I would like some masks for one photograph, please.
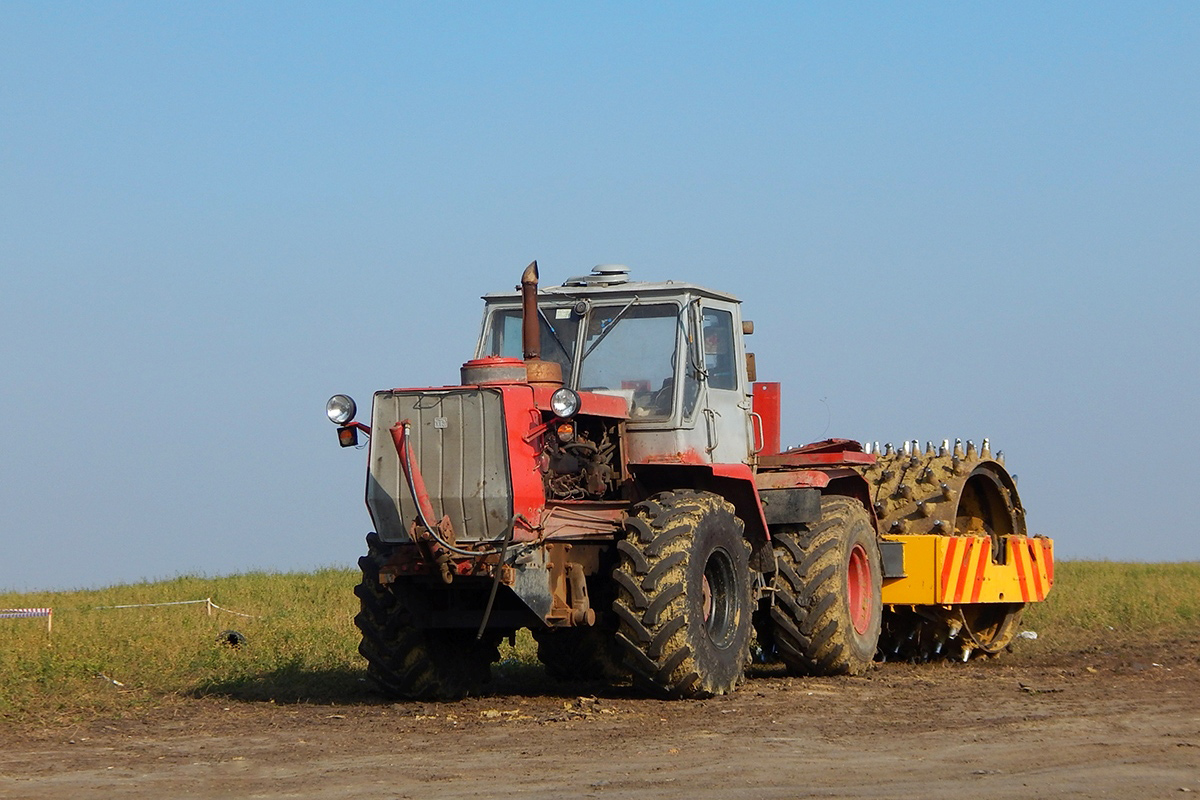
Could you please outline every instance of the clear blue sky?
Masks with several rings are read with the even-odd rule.
[[[1186,3],[829,4],[755,3],[52,3],[0,1],[0,589],[73,588],[171,576],[354,564],[371,524],[363,506],[364,452],[339,449],[322,407],[329,394],[348,391],[366,405],[374,388],[451,383],[475,344],[480,293],[512,287],[531,258],[551,284],[608,261],[629,264],[641,280],[686,279],[741,295],[753,320],[760,378],[783,382],[786,443],[838,436],[885,441],[989,437],[1018,475],[1032,530],[1056,537],[1060,558],[1200,560],[1194,469],[1200,445],[1197,298],[1200,294],[1200,4]]]

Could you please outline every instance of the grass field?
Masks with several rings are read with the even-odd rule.
[[[304,574],[251,573],[219,578],[181,577],[173,580],[82,591],[43,593],[0,593],[0,608],[53,607],[53,633],[47,633],[45,619],[0,619],[0,675],[0,718],[48,723],[82,719],[108,713],[135,713],[140,708],[213,693],[244,701],[301,702],[353,702],[373,697],[365,680],[352,619],[357,610],[355,570],[330,569]],[[1186,637],[1200,633],[1200,563],[1138,564],[1098,562],[1062,562],[1057,565],[1055,587],[1048,601],[1027,609],[1024,627],[1039,632],[1037,642],[1019,641],[1017,653],[1083,647],[1116,635],[1123,639]],[[530,675],[538,670],[531,639],[523,634],[514,648],[504,648],[499,676]],[[206,603],[134,608],[103,608],[107,606],[209,600],[221,609],[209,609]],[[245,636],[245,645],[235,648],[223,644],[222,633],[232,630]]]

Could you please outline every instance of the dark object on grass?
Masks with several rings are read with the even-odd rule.
[[[220,633],[217,638],[218,643],[236,649],[241,647],[247,643],[246,637],[238,631],[232,630],[225,630]]]

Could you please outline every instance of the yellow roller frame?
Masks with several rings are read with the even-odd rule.
[[[1028,603],[1044,600],[1053,583],[1053,541],[1044,537],[1004,536],[1005,563],[997,563],[991,558],[992,542],[988,537],[925,535],[886,535],[883,540],[903,543],[905,577],[884,579],[881,601],[886,605],[954,605],[974,603]]]

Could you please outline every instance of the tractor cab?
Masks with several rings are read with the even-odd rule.
[[[753,457],[755,434],[751,409],[751,380],[744,345],[740,303],[734,296],[686,283],[630,282],[627,267],[603,264],[585,276],[570,278],[563,285],[541,289],[536,296],[542,359],[559,365],[564,386],[579,392],[618,396],[625,400],[628,409],[629,461],[637,463],[749,463]],[[523,317],[520,293],[485,294],[485,311],[476,357],[523,357]]]

